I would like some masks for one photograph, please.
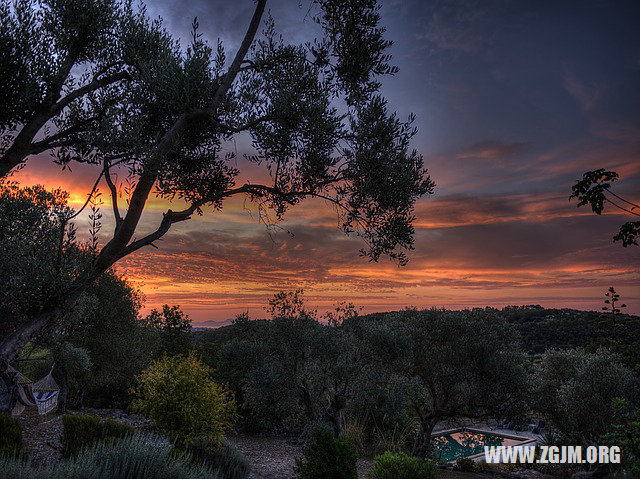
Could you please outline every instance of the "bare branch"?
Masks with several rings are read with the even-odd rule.
[[[111,166],[108,159],[105,159],[103,163],[103,171],[106,182],[111,193],[112,201],[112,206],[114,214],[115,222],[115,231],[117,232],[122,222],[122,218],[119,211],[117,200],[117,189],[111,178],[110,171]]]
[[[632,206],[632,210],[636,208],[640,208],[640,205],[637,204],[629,201],[623,198],[611,191],[611,188],[606,188],[605,191],[613,196],[627,204]]]
[[[37,154],[52,148],[62,146],[67,146],[74,143],[74,140],[69,140],[69,136],[82,131],[84,127],[98,119],[98,117],[91,117],[82,121],[67,129],[58,131],[58,132],[40,141],[31,144],[29,154]]]
[[[607,198],[605,198],[605,202],[606,201],[615,207],[632,215],[640,217],[640,213],[637,213],[629,209],[622,206]]]
[[[81,208],[68,218],[68,220],[74,219],[75,218],[84,210],[91,200],[98,186],[103,174],[104,174],[104,171],[102,171],[95,182],[88,195],[87,199]]]

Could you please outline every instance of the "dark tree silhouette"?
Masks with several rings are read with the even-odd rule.
[[[1,340],[0,365],[6,365],[29,340],[64,316],[93,281],[122,258],[160,239],[176,223],[186,221],[206,207],[220,211],[226,198],[242,194],[258,204],[261,211],[272,210],[279,221],[288,209],[308,197],[323,198],[337,210],[344,233],[359,235],[367,246],[360,252],[374,262],[385,255],[403,265],[407,260],[405,251],[414,247],[414,201],[433,192],[434,185],[423,165],[423,157],[409,147],[415,130],[411,125],[413,116],[405,123],[388,109],[386,100],[379,94],[379,76],[396,73],[387,50],[390,45],[380,24],[379,7],[374,0],[320,0],[312,2],[316,20],[325,35],[302,45],[287,44],[276,31],[273,19],[266,19],[263,33],[257,36],[267,1],[259,0],[239,49],[228,67],[222,43],[214,51],[201,37],[195,20],[192,40],[185,52],[158,22],[150,22],[144,11],[127,14],[121,40],[130,69],[128,81],[118,83],[116,95],[94,95],[95,101],[87,107],[100,112],[99,126],[77,138],[86,148],[62,145],[56,150],[60,162],[83,161],[98,166],[96,186],[104,178],[111,197],[115,227],[110,239],[95,254],[94,262],[60,290],[59,298],[33,315],[32,319]],[[244,181],[237,185],[239,172],[231,146],[236,135],[250,136],[255,153],[245,159],[263,166],[267,182]],[[178,210],[168,209],[156,230],[141,237],[134,236],[151,192],[162,198],[181,201],[187,206]],[[114,175],[121,166],[128,172],[126,187],[118,185]],[[118,202],[123,191],[128,197],[126,212]],[[9,76],[21,74],[18,69],[9,71]]]
[[[619,176],[616,172],[603,169],[589,171],[584,173],[582,180],[578,180],[572,187],[573,194],[568,198],[576,198],[579,200],[578,207],[589,204],[593,212],[599,215],[603,212],[606,203],[631,215],[640,217],[640,213],[634,210],[640,207],[639,205],[618,195],[611,190],[611,183],[617,180]],[[614,242],[621,241],[623,246],[638,245],[637,239],[640,234],[640,221],[628,221],[621,226],[619,231],[613,238]]]
[[[83,136],[98,126],[104,114],[97,102],[98,96],[113,101],[119,84],[130,79],[125,53],[130,46],[123,44],[132,11],[113,0],[2,0],[0,4],[2,23],[0,30],[0,82],[2,89],[0,100],[0,177],[5,177],[14,169],[24,164],[30,156],[46,152],[53,152],[62,147],[71,148],[78,151],[90,149]]]
[[[613,287],[610,287],[606,293],[605,292],[606,299],[604,300],[605,306],[601,307],[603,311],[611,312],[612,318],[615,319],[615,315],[621,312],[621,308],[625,308],[627,304],[622,304],[618,307],[615,305],[620,302],[620,296]]]

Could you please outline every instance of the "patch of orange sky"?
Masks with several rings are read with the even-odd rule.
[[[338,223],[334,208],[323,200],[314,200],[292,210],[281,228],[297,231],[324,231],[331,235],[327,241],[312,248],[283,232],[274,232],[274,240],[258,219],[257,208],[238,196],[226,202],[223,210],[196,216],[189,222],[179,224],[158,244],[159,250],[146,249],[122,261],[117,267],[139,287],[146,297],[144,312],[164,304],[179,304],[197,324],[215,325],[247,310],[254,317],[262,316],[269,297],[279,290],[305,289],[308,304],[324,311],[341,301],[351,301],[368,312],[400,309],[407,306],[464,308],[489,306],[502,307],[509,304],[540,304],[550,307],[572,307],[584,309],[600,309],[604,290],[614,284],[621,292],[630,312],[640,313],[639,269],[634,262],[617,261],[611,266],[607,256],[584,256],[579,249],[562,257],[556,265],[519,266],[516,257],[508,267],[484,265],[453,249],[433,257],[429,255],[430,242],[422,238],[407,267],[401,268],[385,260],[371,264],[358,256],[359,240],[342,238],[336,229]],[[598,220],[589,211],[568,203],[566,192],[534,194],[525,193],[486,195],[449,194],[423,200],[417,204],[415,227],[418,236],[449,234],[454,229],[464,236],[467,228],[519,224],[537,225],[553,221]],[[36,166],[29,165],[14,176],[22,184],[43,184],[48,188],[62,188],[70,193],[69,203],[76,208],[82,206],[95,179],[95,168],[81,165],[73,166],[73,173],[61,171],[58,166],[39,160]],[[205,236],[222,232],[232,236],[227,248],[240,247],[246,257],[239,259],[235,253],[211,252],[216,246],[195,244],[188,235],[194,232]],[[138,236],[155,228],[166,209],[181,207],[154,196],[148,203]],[[103,234],[106,239],[112,226],[110,201],[103,186]],[[597,234],[606,236],[604,243],[609,244],[611,233],[600,228]],[[81,231],[87,216],[79,216],[78,225]],[[620,256],[620,246],[611,246],[614,255]]]

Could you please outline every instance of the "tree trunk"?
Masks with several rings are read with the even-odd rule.
[[[412,451],[412,455],[420,457],[426,457],[431,445],[431,435],[436,423],[436,418],[430,417],[422,421],[420,425],[419,430],[415,439]]]
[[[0,412],[5,412],[10,414],[16,404],[18,396],[18,391],[17,374],[8,372],[9,363],[8,361],[0,360]]]
[[[346,405],[346,400],[342,395],[338,394],[333,397],[331,401],[328,409],[326,413],[327,418],[332,425],[335,436],[338,437],[344,432],[343,423],[341,415],[341,411],[343,410]]]
[[[43,111],[37,114],[26,124],[22,128],[15,138],[11,146],[5,152],[0,159],[0,178],[6,177],[16,167],[25,161],[29,155],[33,140],[36,135],[49,119],[49,116]]]

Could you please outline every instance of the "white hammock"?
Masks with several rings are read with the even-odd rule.
[[[16,375],[16,379],[18,383],[18,400],[11,414],[16,416],[21,414],[26,406],[36,406],[40,415],[46,414],[54,410],[57,405],[59,393],[59,388],[52,376],[53,366],[47,376],[33,384],[32,385],[31,381],[20,373],[13,367],[9,366],[9,371]]]
[[[40,415],[44,415],[54,410],[57,405],[59,392],[59,388],[52,376],[53,366],[47,376],[33,384],[32,389],[34,398]]]

